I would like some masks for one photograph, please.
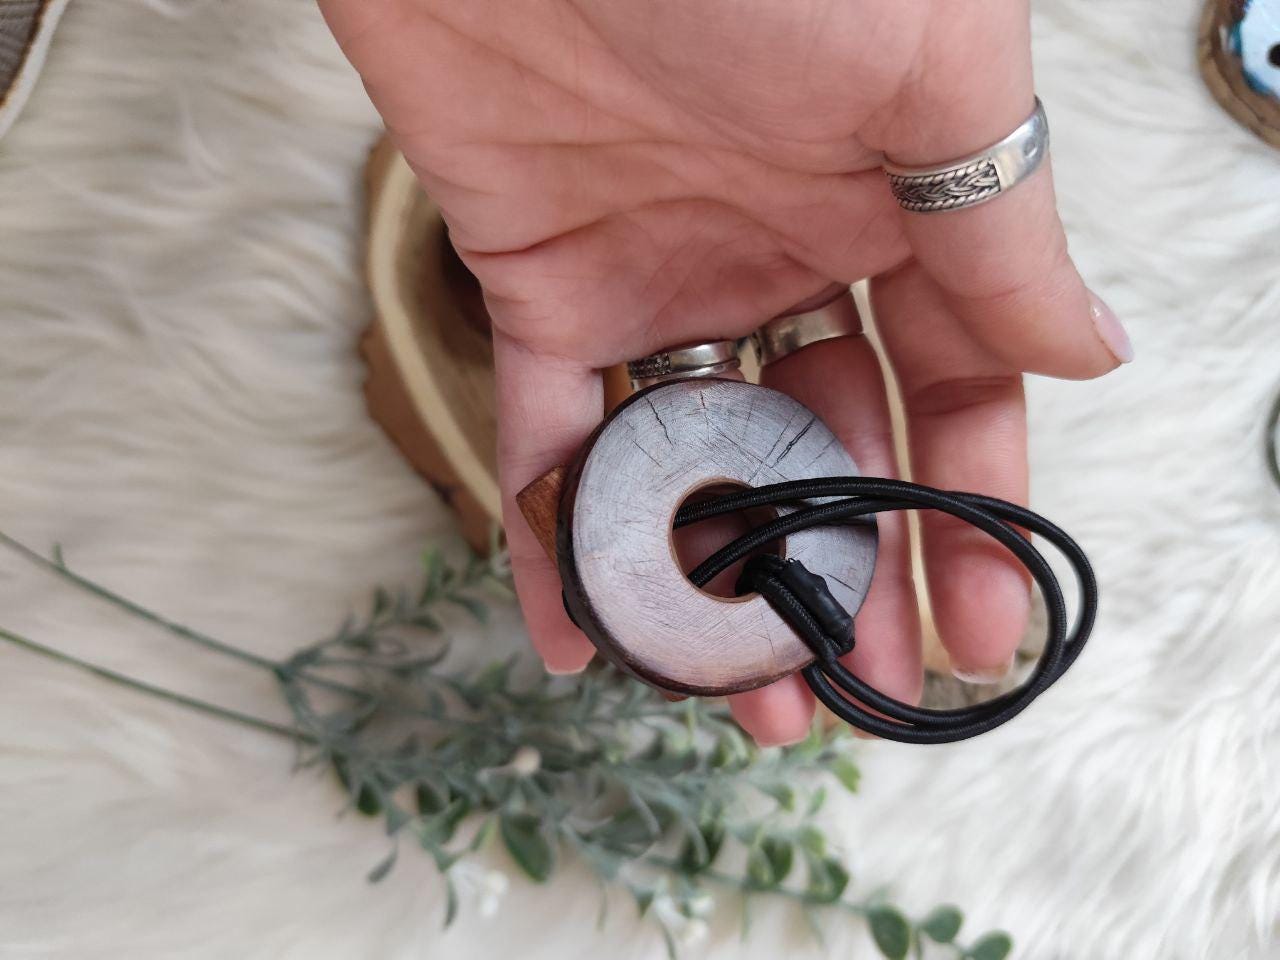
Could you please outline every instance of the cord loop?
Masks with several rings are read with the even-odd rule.
[[[798,564],[763,554],[749,560],[739,581],[739,592],[759,591],[814,652],[816,662],[802,670],[802,675],[819,700],[841,719],[871,734],[899,742],[925,744],[953,742],[983,734],[1018,715],[1066,672],[1083,650],[1097,617],[1098,587],[1090,562],[1072,538],[1044,517],[1014,503],[975,494],[944,491],[903,481],[864,477],[837,477],[781,483],[729,494],[681,508],[672,524],[676,529],[717,516],[762,506],[799,505],[799,509],[746,533],[715,553],[688,575],[700,587],[725,569],[770,543],[813,526],[868,521],[877,513],[928,508],[957,517],[995,538],[1025,566],[1041,589],[1048,618],[1048,633],[1043,654],[1023,686],[977,705],[949,710],[921,708],[884,695],[858,678],[838,660],[853,646],[852,618],[836,604],[822,579]],[[1075,623],[1068,628],[1067,609],[1060,583],[1045,558],[1018,527],[1043,537],[1065,557],[1077,576],[1080,601]]]

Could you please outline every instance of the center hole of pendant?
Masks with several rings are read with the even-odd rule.
[[[705,520],[672,532],[673,550],[682,571],[687,575],[718,550],[752,530],[777,519],[778,513],[773,507],[760,507]],[[749,599],[752,595],[737,597],[734,589],[746,560],[755,555],[770,554],[785,556],[785,540],[766,543],[698,589],[707,594],[725,600]],[[749,489],[746,485],[731,481],[720,480],[707,483],[688,494],[679,506],[701,503],[716,497]]]

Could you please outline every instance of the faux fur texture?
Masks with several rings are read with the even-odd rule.
[[[1191,56],[1198,0],[1041,0],[1035,13],[1039,90],[1053,118],[1055,166],[1074,251],[1086,275],[1132,327],[1139,362],[1098,384],[1033,384],[1035,504],[1075,533],[1094,556],[1106,593],[1094,644],[1069,677],[1014,724],[977,741],[940,749],[864,746],[865,793],[837,810],[857,884],[891,881],[913,907],[949,898],[967,906],[973,926],[1005,925],[1033,958],[1270,958],[1280,951],[1280,494],[1269,486],[1260,460],[1262,411],[1280,381],[1280,156],[1234,126],[1203,91]],[[61,541],[72,564],[175,617],[259,650],[282,653],[332,627],[372,583],[410,579],[419,547],[450,527],[433,494],[409,472],[363,411],[354,341],[370,315],[360,279],[360,168],[378,120],[307,0],[95,0],[70,6],[29,109],[0,147],[0,527],[41,547]],[[440,933],[441,886],[424,859],[408,855],[381,886],[363,880],[386,846],[371,822],[334,816],[342,801],[329,780],[291,773],[287,746],[114,688],[0,644],[0,958],[337,958],[662,956],[657,937],[635,925],[622,899],[603,933],[595,928],[595,885],[574,872],[543,889],[515,880],[498,920],[467,913],[451,933]],[[0,623],[121,669],[263,714],[282,715],[271,681],[175,644],[6,556],[0,556]],[[726,914],[707,952],[718,957],[820,954],[784,911],[759,906],[750,944],[739,944]],[[829,956],[871,955],[854,927],[833,930]],[[520,644],[514,619],[485,644]]]

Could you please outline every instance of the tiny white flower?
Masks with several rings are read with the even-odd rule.
[[[528,745],[522,745],[517,749],[508,766],[511,771],[519,776],[526,777],[530,776],[538,771],[541,765],[541,755],[537,749]]]
[[[678,909],[673,898],[665,893],[660,893],[652,900],[650,908],[655,917],[663,926],[674,933],[678,930],[682,929],[689,919]]]
[[[704,920],[695,918],[687,921],[684,926],[675,936],[679,945],[685,948],[693,948],[705,941],[709,934],[709,924]]]
[[[704,893],[697,894],[682,907],[669,894],[661,893],[654,898],[651,907],[655,917],[679,945],[690,948],[698,945],[708,937],[710,930],[709,924],[703,917],[709,914],[714,905],[713,899]]]
[[[715,905],[714,898],[708,893],[703,891],[696,894],[686,902],[687,908],[692,916],[698,918],[704,918],[709,917],[713,910]]]
[[[509,886],[509,878],[499,870],[490,870],[484,875],[477,911],[482,918],[491,918],[497,914]]]
[[[486,869],[471,861],[459,861],[449,872],[460,900],[483,918],[490,918],[496,915],[509,886],[509,878],[501,871],[493,869]]]

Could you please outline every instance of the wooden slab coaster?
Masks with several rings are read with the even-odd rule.
[[[376,317],[360,343],[369,371],[364,391],[370,412],[414,468],[434,487],[458,518],[461,532],[475,551],[486,554],[494,541],[493,532],[501,521],[501,503],[497,478],[493,361],[489,320],[478,283],[465,268],[450,244],[443,219],[398,151],[386,139],[374,149],[366,172],[369,198],[367,271]]]

